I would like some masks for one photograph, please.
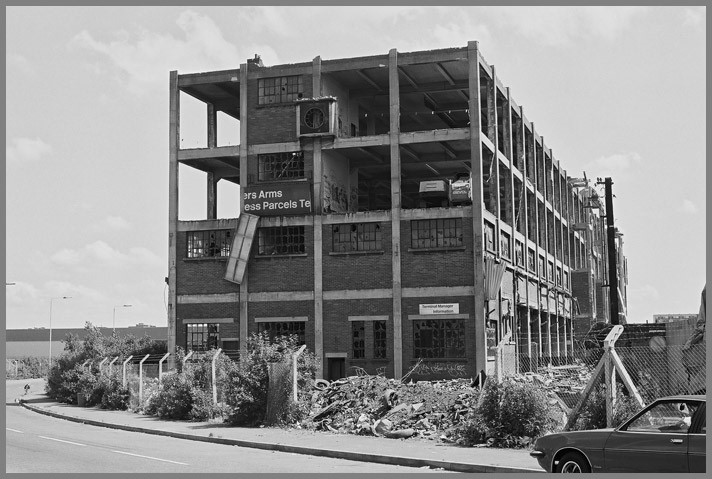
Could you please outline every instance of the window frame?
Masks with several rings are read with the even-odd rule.
[[[306,255],[306,249],[305,228],[302,224],[295,226],[262,227],[257,229],[257,246],[256,257],[290,256],[299,255]]]
[[[186,324],[186,350],[188,351],[205,352],[218,347],[220,339],[220,323],[212,323],[207,322],[203,323],[190,323]],[[199,344],[194,338],[199,337],[201,338],[200,342],[201,346],[197,348],[192,345]],[[201,330],[194,331],[199,328]]]
[[[387,359],[387,344],[387,321],[383,320],[378,320],[376,321],[372,321],[373,335],[373,359]]]
[[[287,181],[306,178],[304,153],[301,151],[282,152],[261,154],[257,154],[258,162],[258,182],[270,182]],[[279,170],[278,166],[283,166],[280,174],[274,173]],[[296,166],[292,165],[296,158]]]
[[[261,321],[257,323],[258,334],[259,333],[267,332],[270,342],[274,342],[279,336],[285,336],[296,335],[298,339],[298,344],[302,345],[306,344],[306,321]]]
[[[289,103],[303,97],[304,91],[304,83],[302,75],[285,75],[287,76],[268,77],[258,79],[258,106]]]
[[[413,354],[415,358],[430,359],[466,359],[466,320],[460,319],[443,318],[441,319],[419,319],[413,321]],[[423,344],[428,341],[431,345]]]
[[[446,250],[455,248],[459,249],[464,248],[464,243],[462,222],[462,218],[434,218],[428,219],[411,220],[411,250]]]
[[[193,260],[194,259],[225,258],[226,259],[230,256],[233,239],[232,236],[232,230],[226,229],[214,229],[208,230],[188,231],[186,235],[186,243],[185,258]],[[210,238],[214,234],[216,237],[215,241],[211,243]]]
[[[383,252],[382,233],[382,229],[379,222],[373,222],[372,223],[332,224],[332,252],[337,253],[366,252],[376,251]],[[342,229],[348,229],[344,232]]]

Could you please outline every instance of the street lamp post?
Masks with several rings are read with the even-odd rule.
[[[52,304],[54,299],[69,299],[72,297],[66,296],[56,297],[50,298],[50,302],[49,323],[49,369],[51,372],[52,356]]]
[[[125,305],[120,305],[114,306],[113,311],[112,330],[112,332],[116,333],[115,332],[115,316],[116,308],[120,308],[122,307],[124,308],[133,306],[130,304],[123,304]]]

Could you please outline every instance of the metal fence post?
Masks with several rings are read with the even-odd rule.
[[[122,384],[125,389],[126,386],[126,365],[133,357],[133,355],[130,355],[123,363],[122,367],[123,369]]]
[[[99,364],[99,373],[101,376],[102,372],[102,367],[104,363],[108,360],[108,357],[105,357]]]
[[[143,373],[143,364],[150,355],[151,354],[148,354],[140,361],[139,366],[139,407],[142,402],[143,383],[142,379]]]
[[[306,348],[306,344],[301,346],[299,350],[294,354],[293,359],[293,399],[296,403],[298,399],[297,392],[298,394],[297,380],[298,382],[297,367],[297,362],[298,358],[305,349]]]
[[[162,365],[166,358],[170,357],[170,353],[166,353],[159,362],[159,372],[158,377],[159,385],[161,382],[161,378],[163,373],[162,370]]]
[[[212,359],[212,381],[213,403],[217,405],[217,395],[216,372],[216,366],[215,362],[222,350],[221,348],[218,348],[215,354]]]
[[[110,375],[113,371],[113,363],[117,361],[119,357],[117,356],[110,362],[108,366],[109,372]]]

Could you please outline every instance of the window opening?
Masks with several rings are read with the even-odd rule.
[[[287,227],[258,228],[258,256],[301,254],[305,253],[305,249],[304,226],[285,226]]]
[[[465,321],[458,319],[441,319],[439,320],[419,320],[413,322],[414,340],[414,355],[418,358],[465,358]]]
[[[287,321],[283,322],[258,322],[258,332],[262,333],[267,332],[270,341],[273,342],[280,336],[296,335],[298,343],[301,345],[306,344],[305,337],[305,328],[306,322],[302,321]]]
[[[379,223],[359,223],[361,224],[339,225],[334,225],[332,229],[332,251],[337,252],[366,251],[378,251],[382,250],[381,230]]]
[[[258,155],[258,181],[265,181],[301,178],[305,178],[304,167],[304,157],[302,152],[284,152],[273,154],[262,154]]]
[[[186,345],[188,351],[206,351],[218,347],[219,331],[219,324],[215,323],[201,323],[197,324],[186,324],[186,330],[187,343]]]
[[[354,359],[365,359],[365,332],[364,321],[351,321],[352,331],[352,353]]]
[[[462,226],[460,218],[452,218],[450,219],[441,219],[415,220],[411,222],[411,247],[419,249],[428,248],[442,248],[463,246]]]
[[[283,77],[266,78],[258,80],[258,102],[260,105],[269,104],[290,102],[303,97],[302,76],[285,76]]]
[[[494,226],[486,222],[484,224],[484,233],[485,249],[492,252],[495,250],[494,235],[495,235],[494,230]]]
[[[373,321],[374,350],[374,359],[385,359],[387,356],[387,346],[386,325],[386,321]]]
[[[207,230],[205,231],[196,231],[188,232],[187,237],[187,258],[193,258],[218,257],[229,257],[232,243],[232,236],[230,230]]]

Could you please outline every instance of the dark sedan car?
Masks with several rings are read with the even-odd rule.
[[[556,433],[544,436],[536,440],[531,454],[547,472],[705,472],[706,450],[706,395],[682,395],[659,398],[617,428]]]

